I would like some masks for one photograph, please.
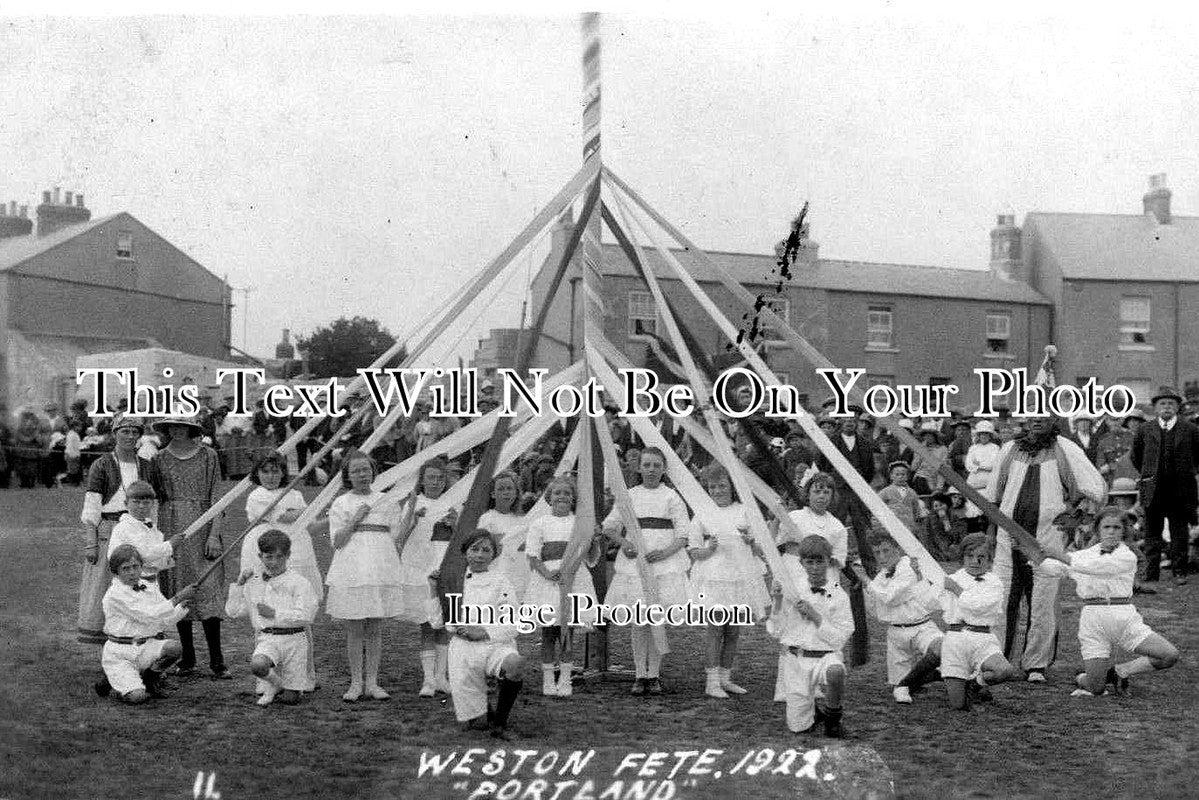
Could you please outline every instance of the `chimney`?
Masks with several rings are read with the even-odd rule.
[[[66,227],[90,221],[91,213],[82,203],[82,195],[77,198],[75,205],[70,205],[73,192],[67,192],[67,204],[60,204],[60,188],[56,186],[53,192],[43,191],[43,203],[36,208],[38,237],[48,235]]]
[[[289,329],[282,329],[282,340],[276,345],[275,352],[275,358],[282,360],[293,360],[295,357],[295,351],[294,347],[290,342],[290,333]]]
[[[33,225],[31,220],[18,215],[18,207],[16,201],[12,201],[6,206],[0,202],[0,239],[27,236],[32,233]],[[6,207],[9,213],[5,213]]]
[[[73,206],[73,191],[65,191],[65,206]]]
[[[61,189],[57,186],[53,188],[53,205],[60,205]]]
[[[991,249],[990,268],[993,273],[1004,280],[1019,281],[1028,281],[1028,276],[1022,258],[1021,248],[1022,230],[1015,225],[1015,213],[1005,212],[998,215],[996,227],[991,230]]]
[[[1152,216],[1158,224],[1163,225],[1171,224],[1170,202],[1172,194],[1166,185],[1166,173],[1158,173],[1150,176],[1150,189],[1143,197],[1143,208],[1145,216]]]

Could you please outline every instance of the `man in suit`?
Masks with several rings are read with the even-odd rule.
[[[1171,539],[1170,558],[1176,584],[1184,585],[1186,581],[1189,540],[1189,527],[1195,520],[1199,499],[1196,476],[1199,471],[1199,427],[1179,417],[1177,413],[1184,399],[1173,390],[1163,386],[1151,400],[1157,419],[1141,426],[1134,439],[1130,455],[1133,465],[1140,473],[1141,506],[1146,510],[1146,581],[1157,581],[1160,576],[1160,563],[1163,546],[1163,524],[1168,520]]]

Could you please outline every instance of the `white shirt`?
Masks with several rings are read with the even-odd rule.
[[[948,576],[963,588],[962,594],[956,596],[948,590],[942,590],[941,597],[946,624],[964,623],[970,625],[991,627],[997,623],[1002,612],[1005,600],[1004,586],[1000,578],[991,572],[984,573],[979,580],[963,568]]]
[[[1071,554],[1071,561],[1069,565],[1055,559],[1047,558],[1041,563],[1043,569],[1057,576],[1069,575],[1076,583],[1077,594],[1082,599],[1128,598],[1132,596],[1137,563],[1136,555],[1122,543],[1109,553],[1104,555],[1099,544]]]
[[[187,615],[187,608],[182,605],[176,605],[162,596],[155,582],[140,582],[141,590],[137,591],[115,578],[101,601],[105,619],[104,632],[112,636],[146,638],[155,636]]]
[[[1179,417],[1175,416],[1170,418],[1168,421],[1158,418],[1158,422],[1162,430],[1167,432],[1171,431],[1178,418]]]
[[[462,606],[488,606],[495,609],[506,607],[515,608],[515,592],[509,580],[503,574],[490,570],[479,573],[466,572],[463,582],[462,599]],[[492,642],[514,642],[518,632],[517,625],[482,625]]]
[[[846,564],[848,552],[848,533],[846,528],[837,518],[827,511],[820,515],[814,513],[809,507],[789,512],[789,517],[799,530],[801,539],[810,535],[817,535],[829,542],[832,549],[832,558],[841,568]]]
[[[904,555],[895,566],[893,575],[888,577],[886,571],[880,570],[867,586],[867,597],[873,608],[875,615],[881,622],[906,624],[917,622],[928,617],[933,585],[925,579],[919,579],[911,566],[911,559]]]
[[[142,575],[144,579],[153,579],[159,571],[174,567],[172,546],[164,540],[162,532],[129,514],[124,514],[114,527],[110,535],[109,552],[114,552],[119,545],[129,544],[136,548],[143,560]]]
[[[767,633],[778,639],[783,646],[797,646],[807,650],[828,650],[836,652],[842,649],[855,629],[848,597],[838,585],[826,583],[818,594],[811,587],[807,573],[796,559],[784,559],[784,567],[788,571],[793,582],[798,588],[800,600],[806,600],[822,616],[819,626],[799,613],[794,602],[784,598],[779,614],[768,619],[766,625]]]
[[[241,586],[234,583],[230,585],[225,611],[227,616],[234,618],[248,616],[256,632],[260,632],[264,628],[302,627],[311,624],[315,617],[319,601],[308,580],[288,569],[281,574],[265,579],[265,574],[256,574]],[[272,619],[259,615],[257,603],[263,603],[273,608],[276,614]]]

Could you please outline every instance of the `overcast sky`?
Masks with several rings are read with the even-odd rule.
[[[579,166],[581,149],[579,25],[576,16],[471,17],[1,19],[0,199],[36,204],[45,188],[82,191],[95,216],[127,210],[236,287],[249,287],[248,351],[269,356],[283,327],[305,334],[343,314],[375,317],[397,335],[498,253]],[[603,17],[604,160],[703,247],[769,254],[805,198],[812,202],[812,235],[825,257],[985,269],[996,212],[1062,211],[1139,213],[1149,173],[1167,172],[1177,214],[1199,209],[1199,29],[1195,16],[1079,13],[1039,19],[1031,6],[986,17],[857,13],[849,17],[768,16],[662,20],[610,14]],[[488,327],[516,325],[521,294],[538,258],[525,257],[501,298],[441,349],[469,354]],[[236,291],[233,342],[243,345],[243,294]]]

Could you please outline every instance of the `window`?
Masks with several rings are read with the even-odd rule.
[[[893,375],[889,375],[871,374],[867,373],[864,377],[865,381],[865,388],[868,389],[873,386],[882,385],[892,388],[895,386],[895,379]]]
[[[1120,303],[1120,321],[1121,345],[1146,345],[1150,326],[1150,297],[1123,297]]]
[[[893,345],[892,333],[893,327],[893,317],[891,307],[887,306],[868,306],[867,349],[890,349]]]
[[[775,298],[769,300],[768,305],[782,320],[789,328],[791,324],[790,313],[790,302],[788,298]],[[766,314],[760,316],[761,321],[762,339],[773,343],[782,343],[784,339],[782,331],[769,324]]]
[[[928,385],[932,386],[951,385],[953,381],[948,377],[940,377],[934,376],[929,379]]]
[[[628,297],[628,314],[629,322],[628,335],[632,338],[652,336],[657,336],[657,315],[652,293],[639,291],[630,291]]]
[[[116,257],[122,259],[133,259],[133,236],[131,231],[118,231],[117,235],[116,252]]]
[[[1011,319],[1009,314],[986,314],[986,330],[987,352],[991,354],[1002,355],[1009,353]]]
[[[1152,396],[1151,380],[1143,378],[1119,378],[1116,383],[1126,386],[1133,392],[1139,404],[1147,404]]]

